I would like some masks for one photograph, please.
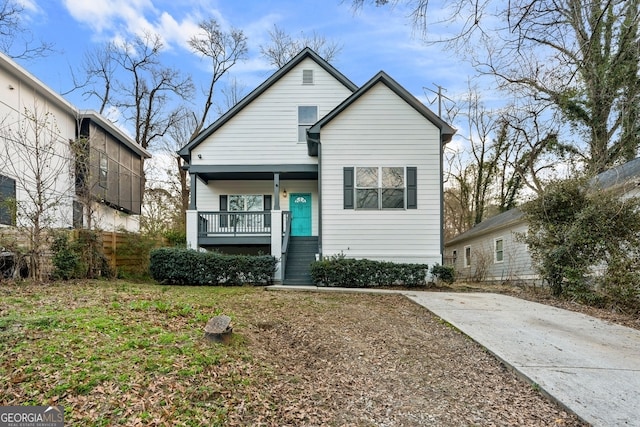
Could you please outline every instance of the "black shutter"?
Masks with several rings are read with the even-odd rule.
[[[219,209],[221,213],[220,216],[220,227],[227,227],[228,225],[228,214],[224,213],[222,213],[228,210],[227,204],[227,200],[228,196],[226,195],[221,195],[220,194],[219,199],[220,204]]]
[[[417,167],[407,167],[407,209],[417,209]]]
[[[344,196],[343,195],[344,203],[344,209],[354,209],[354,167],[345,167],[343,170],[344,180],[344,184],[343,188]]]
[[[272,208],[272,196],[270,195],[264,195],[263,197],[263,201],[264,211],[266,212],[270,212]],[[271,220],[271,213],[265,213],[264,218],[264,222],[263,226],[266,228],[270,228]]]

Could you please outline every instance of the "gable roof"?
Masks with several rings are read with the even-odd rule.
[[[445,243],[447,245],[454,244],[501,228],[514,224],[516,224],[524,220],[524,213],[518,208],[514,208],[494,216],[485,220],[474,226],[470,229],[460,234]]]
[[[321,119],[308,130],[308,136],[307,140],[309,155],[317,155],[317,145],[319,142],[321,128],[332,120],[378,83],[384,84],[397,95],[424,117],[436,126],[440,130],[441,136],[441,142],[444,144],[451,140],[456,131],[427,107],[413,96],[403,87],[382,70],[372,78],[344,101]]]
[[[189,163],[190,157],[190,152],[217,130],[272,86],[290,71],[304,60],[308,58],[314,61],[337,80],[351,91],[356,91],[358,87],[346,77],[311,49],[307,47],[300,52],[291,60],[273,74],[266,80],[234,106],[204,130],[192,141],[188,143],[179,150],[178,154]]]

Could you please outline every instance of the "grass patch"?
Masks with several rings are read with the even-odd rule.
[[[10,297],[0,296],[0,382],[10,385],[0,390],[0,405],[44,405],[55,403],[66,407],[69,425],[106,425],[155,422],[160,420],[168,425],[190,425],[193,421],[213,418],[212,424],[224,425],[226,418],[225,405],[232,405],[235,398],[223,398],[222,389],[246,388],[252,382],[240,372],[242,364],[251,359],[244,341],[237,335],[229,345],[213,344],[203,339],[203,326],[209,318],[222,312],[235,316],[228,306],[238,306],[243,297],[260,291],[255,288],[160,287],[155,285],[97,281],[81,284],[57,284],[45,287],[14,285]],[[211,397],[216,401],[213,416],[211,412]]]

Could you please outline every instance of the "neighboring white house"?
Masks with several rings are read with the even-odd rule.
[[[337,255],[355,258],[434,264],[442,262],[442,146],[451,139],[455,131],[382,71],[359,88],[308,47],[179,151],[191,178],[191,200],[187,218],[187,242],[190,247],[225,251],[270,253],[281,260],[275,279],[287,283],[309,283],[309,262],[315,258]]]
[[[527,246],[518,237],[525,235],[528,229],[522,210],[515,208],[483,221],[472,228],[445,243],[445,255],[448,265],[453,265],[456,271],[456,275],[459,280],[481,281],[523,281],[532,282],[540,279],[535,269]]]
[[[518,237],[527,233],[528,225],[522,211],[516,208],[485,220],[463,233],[445,242],[445,257],[448,265],[454,265],[459,280],[486,281],[516,281],[537,282],[541,280],[534,267],[528,247]],[[596,188],[614,192],[623,198],[640,196],[640,157],[601,173],[590,181],[590,185]]]
[[[46,215],[49,226],[55,228],[75,228],[90,227],[110,231],[121,230],[138,231],[143,189],[143,160],[151,155],[109,121],[96,112],[79,110],[5,55],[0,53],[0,227],[25,225],[25,216],[32,207],[30,199],[34,194],[34,175],[39,174],[45,184],[44,194],[48,201]],[[80,140],[84,141],[83,146],[76,143]]]

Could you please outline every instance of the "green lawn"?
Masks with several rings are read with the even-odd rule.
[[[271,371],[253,362],[241,335],[234,334],[230,345],[213,344],[203,339],[203,328],[208,319],[223,312],[231,316],[236,326],[242,326],[236,314],[250,309],[246,301],[257,301],[264,292],[261,288],[167,287],[156,285],[98,281],[80,284],[58,284],[41,286],[0,284],[0,391],[0,405],[64,405],[66,425],[121,425],[138,423],[161,425],[225,425],[227,409],[241,401],[260,400],[259,391],[251,389],[252,377],[267,381]]]

